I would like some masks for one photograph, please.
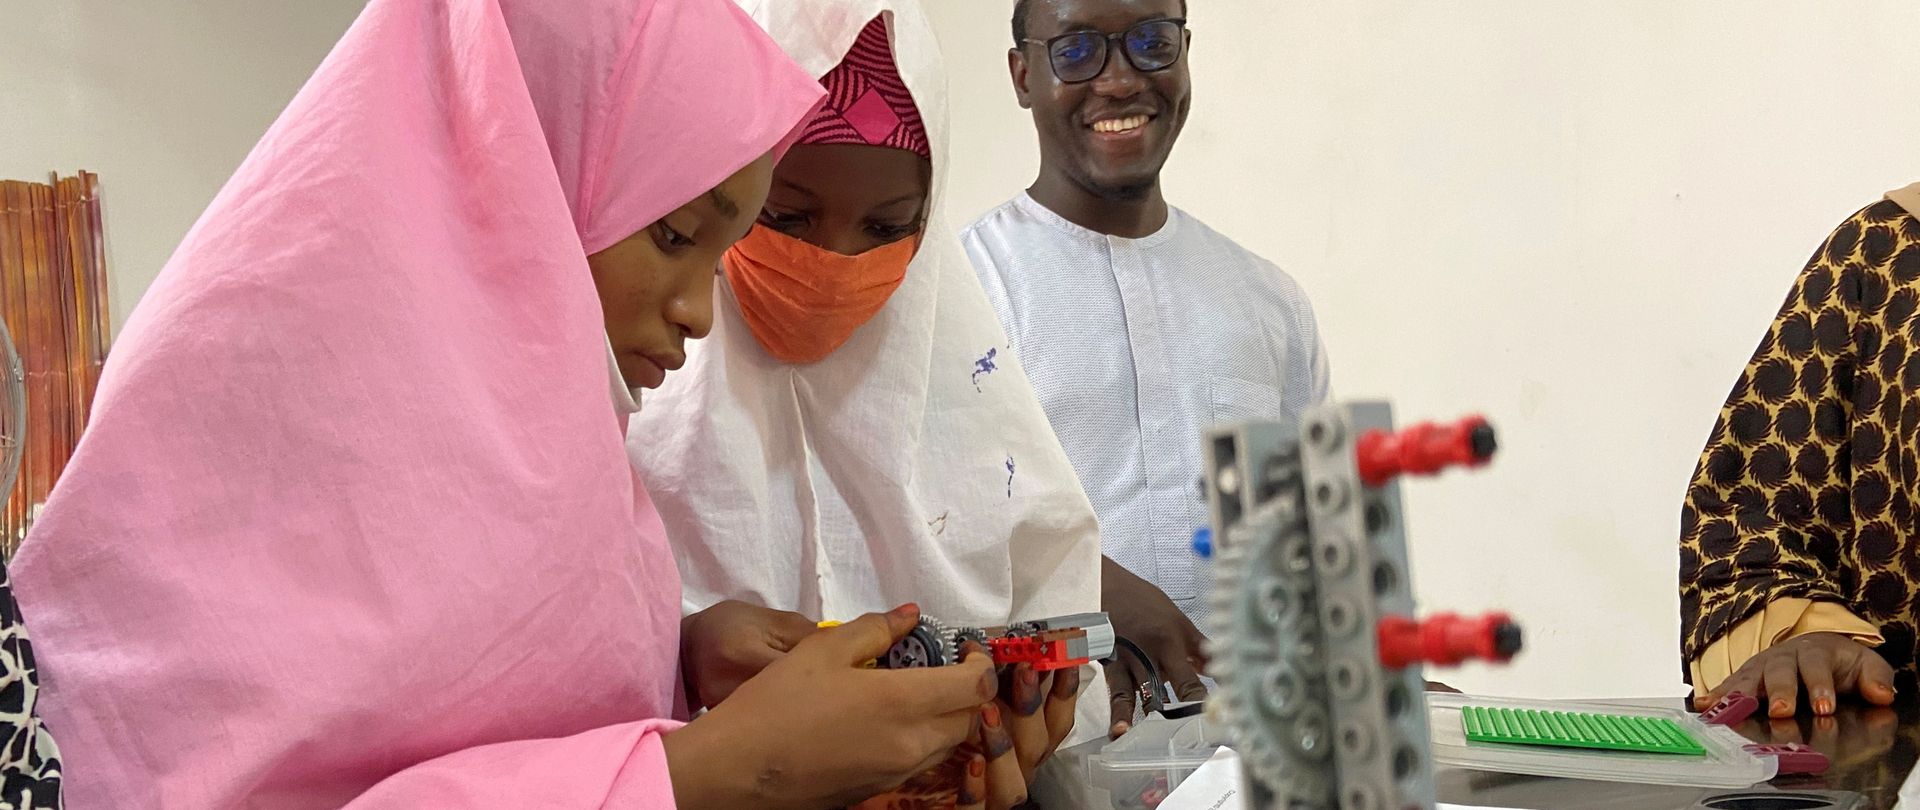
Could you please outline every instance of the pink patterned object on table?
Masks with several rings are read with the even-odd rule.
[[[1752,696],[1736,692],[1724,696],[1711,707],[1699,715],[1702,722],[1711,725],[1731,725],[1738,724],[1752,715],[1759,707],[1759,701]]]

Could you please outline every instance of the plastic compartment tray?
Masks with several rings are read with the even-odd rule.
[[[1226,740],[1223,727],[1208,721],[1204,714],[1175,719],[1154,716],[1142,721],[1120,739],[1108,744],[1086,762],[1086,778],[1090,785],[1111,792],[1116,800],[1115,806],[1126,806],[1125,801],[1143,793],[1170,792],[1195,770],[1205,763]]]
[[[1711,788],[1742,788],[1774,778],[1778,761],[1743,750],[1748,741],[1724,726],[1708,726],[1692,714],[1676,709],[1564,701],[1549,701],[1433,693],[1427,694],[1433,758],[1437,764],[1477,770],[1565,778]],[[1461,710],[1463,706],[1618,715],[1664,719],[1677,724],[1703,746],[1704,752],[1697,756],[1471,742],[1465,738]]]

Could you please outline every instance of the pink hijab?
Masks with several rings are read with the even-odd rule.
[[[612,401],[602,315],[584,256],[625,238],[773,148],[806,118],[822,91],[727,0],[374,0],[197,223],[125,328],[101,383],[89,431],[16,562],[17,587],[44,673],[43,707],[66,755],[70,808],[665,808],[673,805],[660,739],[676,709],[679,582],[654,509],[629,466]]]

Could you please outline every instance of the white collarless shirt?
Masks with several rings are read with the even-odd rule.
[[[962,233],[963,245],[1099,518],[1104,554],[1159,587],[1196,623],[1205,619],[1210,569],[1191,551],[1191,537],[1208,519],[1197,485],[1202,465],[1200,434],[1211,424],[1261,419],[1291,419],[1328,396],[1329,374],[1312,307],[1301,287],[1287,274],[1176,208],[1160,231],[1137,240],[1110,236],[1074,225],[1023,193],[975,221]]]

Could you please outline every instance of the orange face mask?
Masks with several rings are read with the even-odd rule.
[[[787,363],[806,364],[819,361],[835,351],[880,310],[902,282],[921,239],[918,235],[853,256],[839,254],[758,225],[724,256],[726,278],[756,339],[771,354]]]

